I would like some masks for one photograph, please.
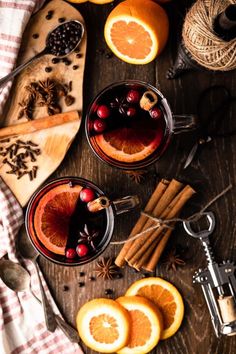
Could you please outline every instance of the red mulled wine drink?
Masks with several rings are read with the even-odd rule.
[[[90,182],[83,179],[73,178],[59,179],[43,187],[31,200],[27,210],[27,221],[26,225],[28,234],[31,240],[38,251],[51,260],[63,264],[76,265],[85,263],[97,257],[104,249],[108,244],[113,228],[113,222],[110,218],[114,215],[109,204],[103,205],[100,203],[107,203],[108,199],[104,195],[97,187]]]
[[[135,208],[139,205],[139,200],[137,196],[127,196],[111,201],[104,194],[95,184],[83,178],[75,177],[63,177],[50,182],[34,193],[29,202],[26,210],[25,223],[27,234],[33,245],[40,254],[49,260],[62,265],[78,266],[90,262],[99,256],[106,248],[110,243],[113,233],[115,216],[122,213],[127,212]]]
[[[139,168],[142,166],[150,164],[155,159],[162,154],[167,145],[169,133],[167,134],[166,108],[162,103],[163,96],[155,89],[151,86],[138,82],[127,82],[119,83],[112,85],[99,94],[92,104],[87,115],[86,126],[87,137],[94,152],[104,161],[122,169]]]

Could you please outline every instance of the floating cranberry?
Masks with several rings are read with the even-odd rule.
[[[106,122],[103,120],[98,118],[98,119],[95,120],[93,124],[93,128],[97,133],[101,133],[105,131],[107,126]]]
[[[95,195],[94,191],[90,188],[84,188],[80,193],[80,197],[81,201],[87,203],[95,199]]]
[[[127,110],[126,115],[129,117],[134,117],[136,114],[136,109],[133,107],[129,107]]]
[[[77,254],[76,250],[72,248],[68,248],[66,251],[66,258],[71,259],[75,258],[77,255]]]
[[[87,245],[83,244],[79,244],[76,248],[76,251],[79,257],[83,257],[87,255],[89,251],[89,249]]]
[[[110,115],[110,109],[105,105],[100,105],[97,110],[97,114],[99,118],[104,119],[108,118]]]
[[[129,103],[135,104],[139,102],[141,97],[139,91],[135,90],[130,90],[127,95],[126,98]]]
[[[150,110],[150,114],[151,118],[156,120],[161,118],[162,116],[162,111],[157,107],[155,107]]]

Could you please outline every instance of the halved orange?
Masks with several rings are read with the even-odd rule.
[[[143,160],[153,153],[160,145],[162,141],[163,137],[163,130],[159,128],[154,129],[145,127],[145,124],[140,124],[140,127],[136,125],[139,124],[134,121],[128,128],[126,127],[121,128],[95,136],[95,139],[98,145],[105,154],[111,158],[121,162],[130,163],[139,161]]]
[[[169,27],[169,23],[167,15],[164,9],[160,5],[149,0],[127,0],[122,2],[117,6],[113,10],[108,17],[106,22],[104,31],[105,39],[107,44],[117,57],[131,64],[146,64],[152,61],[163,49],[168,39]]]
[[[184,306],[182,298],[178,290],[170,283],[161,278],[157,277],[150,277],[143,279],[139,280],[133,283],[127,291],[125,296],[132,296],[137,295],[142,296],[148,299],[157,305],[161,311],[163,316],[164,324],[164,329],[161,336],[161,339],[166,339],[175,334],[179,328],[182,322],[184,313]]]
[[[57,254],[64,255],[67,241],[68,240],[71,217],[75,210],[76,206],[82,187],[78,185],[71,187],[67,184],[63,184],[53,188],[41,198],[35,211],[34,218],[34,226],[37,237],[48,250]]]
[[[117,302],[113,300],[104,298],[100,298],[89,301],[81,307],[77,315],[76,321],[79,334],[84,343],[90,348],[101,353],[113,353],[118,351],[128,343],[130,332],[130,325],[131,323],[130,316],[127,310]]]
[[[157,306],[156,306],[150,301],[140,296],[124,296],[117,299],[117,300],[122,306],[128,310],[131,317],[131,331],[129,339],[128,345],[117,352],[120,354],[142,354],[149,353],[158,343],[160,339],[163,327],[163,321],[161,313]]]
[[[69,2],[76,3],[84,3],[89,1],[89,2],[97,4],[101,4],[101,5],[103,4],[110,3],[114,0],[68,0]]]

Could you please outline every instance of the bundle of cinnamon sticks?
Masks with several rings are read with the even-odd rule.
[[[195,192],[191,186],[182,184],[182,183],[174,179],[170,181],[163,179],[158,184],[144,210],[145,214],[142,213],[132,230],[127,241],[122,248],[115,261],[115,264],[120,267],[124,266],[126,262],[132,267],[139,271],[143,269],[151,272],[155,270],[157,264],[163,252],[173,230],[175,222],[167,225],[163,224],[157,225],[157,221],[153,220],[151,216],[165,220],[172,219],[178,217],[183,207]],[[134,238],[135,235],[140,235],[134,240],[129,240],[129,238]]]

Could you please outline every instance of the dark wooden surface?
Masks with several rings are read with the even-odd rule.
[[[144,207],[157,182],[161,177],[176,178],[191,183],[196,189],[198,193],[185,210],[187,216],[205,204],[231,182],[234,184],[236,173],[236,138],[219,139],[208,145],[187,170],[183,172],[183,164],[195,135],[184,135],[174,139],[168,151],[162,160],[150,168],[146,181],[139,187],[120,171],[107,166],[97,160],[90,150],[86,139],[83,125],[64,161],[53,177],[69,175],[81,176],[96,182],[110,197],[114,198],[137,193],[141,198]],[[108,59],[96,51],[107,48],[104,42],[103,31],[105,20],[112,7],[111,5],[97,6],[89,3],[77,6],[85,18],[88,31],[88,49],[84,88],[84,114],[93,97],[108,84],[123,79],[138,79],[146,81],[158,87],[168,99],[174,113],[196,113],[198,97],[201,91],[213,84],[225,84],[234,94],[236,87],[236,73],[191,72],[176,80],[167,81],[165,77],[166,71],[175,59],[177,46],[180,40],[180,30],[184,15],[192,1],[176,0],[166,6],[171,21],[170,39],[166,48],[162,55],[149,65],[137,66],[126,64],[115,57]],[[187,247],[187,265],[175,272],[166,270],[164,265],[159,265],[156,274],[174,283],[183,296],[185,305],[185,314],[183,323],[176,335],[166,341],[161,342],[152,353],[201,354],[233,354],[236,350],[236,342],[235,337],[216,338],[212,327],[208,310],[199,285],[192,285],[192,276],[195,270],[204,265],[204,257],[199,242],[188,238],[180,224],[171,238],[169,247],[177,243]],[[104,289],[109,288],[114,289],[114,298],[123,294],[130,284],[142,276],[126,267],[123,271],[123,279],[110,281],[98,279],[92,283],[87,277],[94,274],[95,262],[80,268],[70,268],[62,267],[41,259],[40,264],[60,309],[70,323],[74,325],[77,311],[86,301],[98,297],[104,297]],[[217,223],[216,230],[212,236],[212,242],[218,260],[230,258],[236,261],[236,229],[235,186],[233,190],[210,208],[216,213]],[[125,239],[138,216],[138,212],[117,217],[114,235],[114,240]],[[227,115],[221,117],[227,125],[234,125],[236,110],[236,104]],[[119,252],[120,246],[110,246],[103,256],[114,256]],[[79,288],[78,281],[85,281],[85,287]],[[63,291],[63,285],[69,286],[69,291]],[[81,271],[86,272],[84,277],[78,276]],[[94,353],[86,348],[86,353]],[[209,106],[215,105],[212,101]]]

